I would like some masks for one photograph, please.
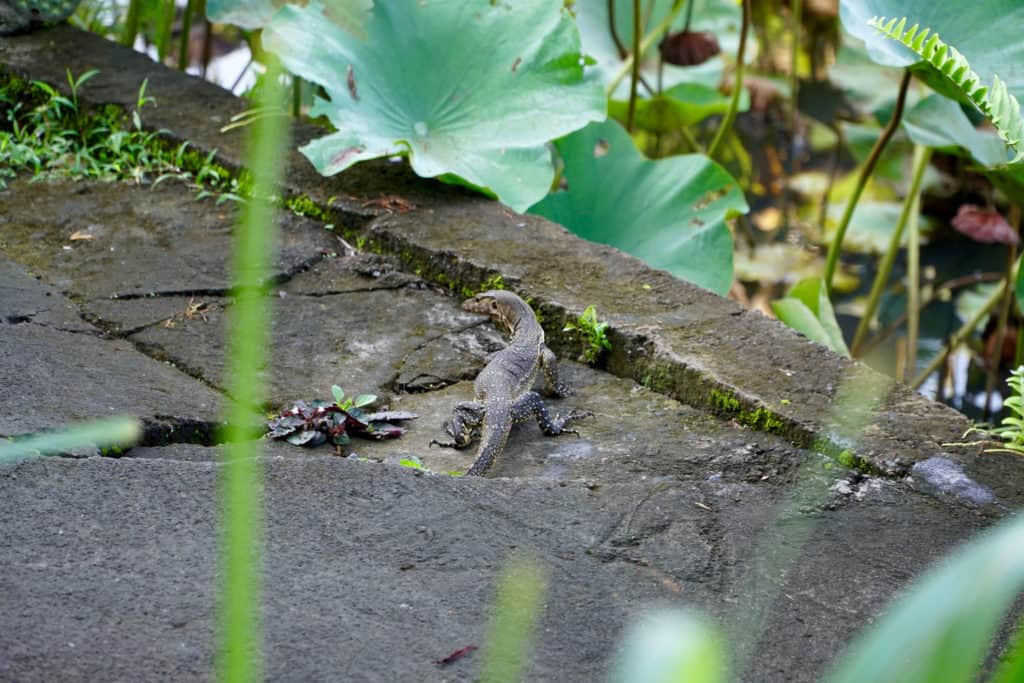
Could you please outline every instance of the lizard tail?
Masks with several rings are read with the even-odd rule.
[[[488,407],[484,417],[480,445],[475,462],[466,474],[470,476],[481,476],[490,468],[497,456],[503,450],[513,423],[511,406],[503,406],[493,405]]]

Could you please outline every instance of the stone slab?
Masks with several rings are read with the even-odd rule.
[[[106,183],[34,182],[19,178],[0,194],[0,221],[4,253],[44,276],[51,285],[79,300],[103,298],[132,298],[178,293],[185,294],[224,291],[231,286],[230,268],[236,207],[232,202],[216,205],[213,200],[195,201],[195,191],[172,182],[150,187]],[[280,215],[280,238],[271,276],[281,280],[343,248],[335,235],[318,224],[283,211]]]
[[[602,679],[627,621],[654,604],[699,607],[720,620],[733,643],[751,642],[752,667],[735,681],[817,681],[825,665],[915,572],[985,522],[962,507],[949,507],[892,482],[844,505],[786,504],[774,483],[716,482],[611,485],[592,489],[582,483],[428,477],[399,468],[320,457],[302,459],[264,458],[266,509],[264,592],[265,662],[267,680],[474,680],[479,668],[480,651],[442,670],[434,662],[465,645],[482,644],[498,571],[513,553],[538,557],[550,580],[527,680],[593,681]],[[0,539],[0,594],[4,595],[3,626],[0,632],[0,679],[24,682],[63,680],[199,681],[211,679],[216,607],[215,526],[218,465],[211,462],[91,458],[83,460],[47,459],[0,467],[0,518],[9,520]],[[757,558],[789,549],[795,568],[787,573]],[[753,625],[745,616],[761,614],[760,607],[773,610]],[[880,560],[899,547],[900,563]],[[809,472],[820,483],[827,472]]]
[[[9,436],[55,428],[76,421],[125,414],[141,417],[184,416],[194,420],[214,422],[218,420],[221,403],[221,396],[203,383],[141,353],[128,341],[108,338],[79,318],[72,303],[49,286],[33,278],[21,267],[5,258],[0,258],[0,288],[4,312],[0,322],[0,385],[6,388],[0,397],[0,435]]]

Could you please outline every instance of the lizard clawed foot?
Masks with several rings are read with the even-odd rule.
[[[557,429],[545,432],[550,435],[573,434],[580,439],[579,431],[566,426],[572,421],[592,417],[594,413],[587,411],[578,411],[574,409],[570,409],[568,413],[564,416],[560,415],[555,418],[553,426]]]

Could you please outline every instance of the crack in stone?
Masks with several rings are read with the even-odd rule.
[[[169,355],[163,347],[149,343],[125,338],[137,351],[155,361],[165,364],[187,376],[205,385],[225,397],[230,398],[228,391],[203,375],[202,371],[185,364]]]
[[[415,376],[410,382],[400,385],[398,381],[410,357],[424,349],[429,345],[440,340],[449,335],[457,335],[489,323],[489,319],[481,319],[456,328],[435,334],[426,338],[411,349],[405,354],[399,364],[398,369],[394,374],[384,385],[397,394],[427,393],[440,390],[464,380],[464,377],[441,377],[428,373],[421,373]],[[432,377],[438,380],[436,387],[433,383],[428,387],[415,390],[409,390],[409,386],[417,379],[422,377]]]
[[[372,286],[337,290],[328,290],[313,292],[289,293],[288,297],[298,297],[321,298],[339,295],[385,291],[394,291],[410,287],[415,287],[415,281],[399,283],[391,285]]]
[[[109,300],[122,301],[128,301],[149,299],[195,297],[229,297],[234,296],[235,288],[203,288],[176,290],[167,290],[142,293],[114,294],[106,298]],[[269,286],[274,283],[269,280],[263,286]]]
[[[238,288],[233,286],[223,287],[196,288],[172,290],[161,290],[141,293],[137,292],[121,294],[115,293],[106,298],[110,300],[127,301],[146,299],[189,297],[210,297],[233,298],[237,296]],[[261,286],[262,290],[288,283],[296,276],[309,270],[327,258],[328,254],[322,253],[306,259],[282,272],[277,273],[265,279]]]
[[[157,415],[141,418],[143,429],[142,437],[136,447],[142,447],[165,446],[175,444],[195,444],[205,446],[216,446],[225,442],[224,433],[224,423],[220,422],[179,416]]]

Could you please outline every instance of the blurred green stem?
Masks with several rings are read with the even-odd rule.
[[[159,26],[156,31],[156,45],[158,57],[158,61],[163,64],[169,49],[173,23],[176,11],[176,5],[175,0],[163,0],[164,4]]]
[[[827,253],[824,278],[826,289],[831,292],[832,282],[843,240],[854,210],[865,187],[885,147],[895,132],[901,120],[911,76],[910,70],[905,69],[900,85],[895,107],[891,117],[885,128],[873,147],[867,159],[862,167],[853,192],[847,204]]]
[[[995,389],[1002,358],[1002,353],[1010,307],[1013,297],[1015,279],[1014,274],[1017,258],[1017,244],[1012,244],[1008,249],[1006,271],[993,347],[988,363],[985,392],[985,402],[982,419],[987,420],[991,413],[991,399]]]
[[[88,444],[94,445],[101,450],[110,447],[129,448],[138,442],[142,435],[142,426],[137,418],[123,416],[92,421],[66,427],[56,431],[39,433],[33,436],[11,440],[0,438],[0,465],[13,463],[30,458],[63,453]]]
[[[851,345],[851,356],[857,357],[874,317],[890,275],[901,244],[903,233],[919,196],[921,181],[931,155],[930,149],[917,144],[914,149],[912,180],[903,204],[902,210],[886,251],[879,265],[869,296],[866,308],[860,320]]]
[[[192,17],[196,10],[196,0],[187,0],[187,4],[184,10],[183,17],[183,22],[178,47],[178,70],[185,71],[189,64],[189,53],[188,51],[190,40]]]
[[[227,356],[228,393],[234,400],[229,403],[227,437],[221,476],[222,591],[221,606],[221,639],[218,657],[219,680],[240,683],[262,679],[261,634],[258,615],[261,607],[262,473],[259,460],[260,442],[253,439],[253,428],[261,422],[258,408],[264,396],[260,373],[267,363],[269,342],[267,298],[264,292],[275,250],[276,211],[270,199],[277,191],[285,166],[279,160],[286,157],[287,118],[270,115],[256,120],[248,132],[246,159],[253,178],[252,195],[244,205],[236,233],[233,270],[236,298],[231,310]],[[282,98],[281,69],[276,60],[269,59],[259,106],[279,106]]]
[[[124,26],[120,39],[120,44],[127,47],[132,47],[139,28],[141,5],[141,0],[129,0]]]
[[[732,94],[729,107],[719,127],[713,140],[706,151],[707,156],[713,159],[726,134],[731,128],[736,116],[743,86],[744,64],[746,45],[750,22],[750,0],[742,0],[742,20],[735,69],[735,74]]]
[[[546,572],[536,559],[521,557],[511,559],[502,570],[497,580],[497,593],[484,646],[480,678],[483,683],[515,683],[526,680],[524,674],[529,657],[534,633],[541,615],[547,586]]]
[[[906,335],[907,347],[907,358],[904,375],[901,379],[905,382],[910,381],[914,375],[917,359],[917,347],[919,335],[920,309],[920,214],[921,192],[913,192],[908,227],[907,260],[907,331]],[[915,170],[915,178],[919,187],[921,181],[917,177],[917,157],[920,146],[915,146],[914,156]],[[930,151],[925,157],[930,156]]]
[[[631,81],[627,111],[626,130],[632,134],[633,128],[638,84],[640,75],[640,58],[634,58],[632,64]],[[640,55],[640,47],[642,32],[641,21],[640,0],[632,0],[633,16],[632,55]]]
[[[990,403],[998,378],[998,371],[1001,365],[1003,345],[1005,339],[1011,306],[1016,286],[1018,251],[1017,243],[1009,246],[1005,278],[1005,285],[1002,298],[991,356],[988,360],[988,372],[986,378],[986,394],[983,419],[987,419],[990,414]],[[1009,222],[1015,234],[1019,235],[1020,221],[1020,207],[1016,204],[1011,204]],[[1018,342],[1015,349],[1015,361],[1020,347],[1018,332]]]
[[[961,343],[967,336],[971,334],[983,319],[992,311],[1002,298],[1002,289],[996,288],[971,319],[964,323],[950,338],[949,342],[923,371],[919,373],[911,385],[913,389],[918,389],[924,382],[944,361],[947,355]]]
[[[790,105],[788,111],[788,126],[790,134],[789,155],[789,169],[788,174],[791,179],[798,174],[800,169],[799,147],[799,108],[798,104],[799,82],[798,73],[802,31],[802,0],[790,0],[791,20],[790,32],[791,38],[790,67],[789,79],[790,91]],[[786,228],[792,227],[795,221],[795,198],[792,189],[788,187],[783,194],[784,209],[783,213]]]
[[[933,287],[932,291],[927,298],[919,304],[917,315],[931,304],[950,294],[955,290],[985,282],[998,282],[1002,280],[1002,274],[984,273],[978,273],[951,279]],[[906,324],[909,316],[906,310],[894,319],[882,330],[863,345],[862,354],[866,354],[883,342]]]

